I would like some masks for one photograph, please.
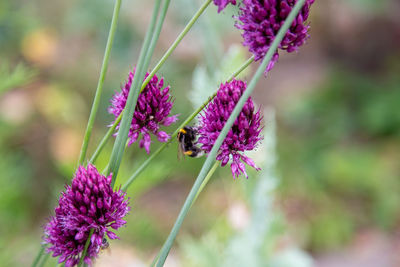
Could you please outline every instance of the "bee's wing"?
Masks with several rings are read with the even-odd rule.
[[[185,158],[184,151],[184,143],[182,142],[178,142],[178,155],[177,153],[178,160],[181,160]]]
[[[178,135],[178,151],[177,156],[179,161],[183,159],[182,158],[184,159],[184,151],[185,135],[184,135],[180,132]]]

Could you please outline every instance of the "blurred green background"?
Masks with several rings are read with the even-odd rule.
[[[265,141],[253,155],[263,170],[259,173],[249,170],[250,178],[233,180],[228,168],[220,168],[189,213],[166,266],[399,266],[400,228],[400,68],[400,3],[396,0],[326,0],[316,2],[311,10],[311,37],[299,53],[283,54],[273,70],[257,86],[253,99],[265,109]],[[113,8],[113,0],[81,0],[61,1],[39,0],[0,0],[0,159],[0,266],[28,266],[37,252],[42,232],[41,228],[52,213],[60,192],[73,175],[97,82]],[[147,266],[164,241],[204,160],[196,159],[177,160],[177,146],[174,141],[129,189],[132,210],[129,215],[127,227],[119,231],[122,241],[112,242],[110,250],[103,251],[96,266]],[[229,7],[220,15],[212,4],[159,72],[170,86],[176,102],[172,111],[183,119],[214,91],[218,84],[250,56],[241,45],[240,32],[233,27],[237,8]],[[107,112],[110,96],[120,88],[135,63],[154,2],[136,0],[123,1],[100,110],[89,150],[90,155],[113,119]],[[200,1],[174,0],[171,4],[151,65],[156,63],[200,5]],[[134,144],[126,152],[119,176],[124,181],[148,156]],[[111,141],[97,163],[100,170],[106,165],[112,146]],[[242,76],[249,80],[258,63]],[[54,266],[55,261],[50,259],[47,266]],[[152,152],[159,144],[152,143]],[[172,133],[174,125],[166,130]]]

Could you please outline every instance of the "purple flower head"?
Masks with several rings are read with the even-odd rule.
[[[177,115],[169,116],[173,103],[169,91],[170,87],[168,86],[164,88],[164,78],[159,79],[155,74],[139,96],[132,120],[129,133],[129,141],[128,145],[130,145],[138,140],[140,134],[143,136],[139,143],[140,148],[144,147],[147,153],[150,153],[150,148],[151,140],[150,133],[154,134],[160,142],[167,142],[170,137],[166,132],[159,130],[160,126],[168,126],[177,121]],[[128,80],[122,88],[122,91],[116,93],[111,100],[111,106],[107,110],[117,118],[125,107],[130,88],[134,77],[135,69],[129,75]],[[150,73],[146,73],[145,78],[146,79]],[[120,125],[116,126],[118,130]]]
[[[277,34],[296,2],[296,0],[243,0],[243,4],[240,8],[240,12],[237,18],[240,22],[237,22],[235,26],[242,31],[243,45],[248,47],[250,52],[254,54],[256,62],[264,57]],[[308,32],[309,26],[305,21],[308,19],[310,7],[314,2],[314,0],[306,0],[304,5],[288,30],[280,44],[279,48],[288,52],[298,51],[298,48],[305,43],[309,36]],[[279,56],[278,51],[276,51],[272,59],[267,67],[266,72],[272,69]]]
[[[218,7],[218,13],[220,13],[230,2],[232,5],[236,5],[236,0],[213,0],[214,4]]]
[[[227,135],[220,148],[216,159],[221,161],[221,166],[225,166],[231,158],[231,169],[234,179],[242,173],[247,177],[244,163],[258,170],[253,161],[242,153],[244,152],[255,149],[258,143],[263,138],[259,135],[262,129],[260,125],[261,119],[260,110],[256,111],[252,100],[250,97],[246,102],[242,110]],[[246,83],[240,80],[233,80],[224,84],[221,84],[216,96],[201,116],[199,122],[199,137],[198,142],[206,153],[209,153],[233,110],[236,104],[246,88]]]
[[[95,258],[103,244],[103,239],[106,235],[111,239],[119,239],[116,234],[111,231],[111,228],[116,230],[126,223],[122,218],[129,212],[128,201],[125,197],[125,193],[121,191],[113,191],[111,187],[111,175],[107,177],[101,175],[93,165],[89,164],[86,170],[83,166],[79,167],[72,182],[71,186],[67,185],[65,192],[61,193],[58,206],[55,210],[55,216],[51,217],[49,222],[44,226],[44,243],[48,244],[47,253],[53,252],[53,257],[59,256],[59,263],[65,262],[66,267],[76,265],[79,261],[91,229],[94,229],[84,262],[91,265],[91,258]]]

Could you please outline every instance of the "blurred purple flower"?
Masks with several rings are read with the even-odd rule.
[[[236,0],[213,0],[214,4],[218,7],[218,13],[220,13],[230,2],[232,5],[236,5]]]
[[[243,0],[243,4],[240,8],[240,12],[237,18],[239,20],[235,25],[238,29],[242,30],[243,45],[248,47],[250,52],[254,54],[256,61],[264,58],[269,48],[276,36],[279,30],[295,4],[297,0]],[[279,48],[288,52],[298,51],[298,49],[309,37],[308,30],[310,25],[305,23],[308,18],[311,5],[314,3],[314,0],[307,0],[290,27],[279,46]],[[276,51],[266,70],[265,74],[272,69],[279,56],[278,51]]]
[[[231,158],[231,168],[232,174],[234,178],[238,177],[242,172],[247,178],[244,162],[259,171],[252,159],[244,155],[243,152],[255,149],[258,143],[263,138],[259,135],[262,129],[260,123],[262,118],[259,109],[256,113],[253,102],[250,97],[246,102],[242,110],[227,135],[220,148],[216,159],[221,161],[221,166],[225,166]],[[233,110],[236,104],[246,88],[246,83],[240,80],[233,80],[224,84],[221,84],[216,96],[201,116],[199,122],[199,136],[198,143],[202,144],[201,147],[206,153],[210,152],[221,131]]]
[[[46,252],[50,253],[53,252],[53,257],[59,256],[59,263],[65,262],[66,267],[77,265],[79,261],[91,229],[94,229],[84,262],[91,265],[91,259],[96,257],[103,244],[103,239],[106,233],[109,239],[119,239],[116,234],[111,231],[110,228],[117,230],[126,223],[122,218],[129,212],[128,201],[125,197],[126,193],[119,191],[114,192],[111,187],[111,175],[107,177],[101,175],[93,165],[89,164],[86,169],[81,165],[76,172],[71,186],[66,185],[66,190],[61,195],[58,206],[55,210],[55,216],[53,216],[44,228],[44,243],[49,245]]]
[[[160,142],[167,142],[170,137],[166,132],[158,130],[160,126],[168,126],[177,121],[177,115],[175,115],[168,117],[172,108],[173,104],[169,91],[170,87],[168,86],[163,89],[164,81],[163,77],[159,80],[155,74],[139,96],[131,124],[129,134],[129,145],[130,145],[138,140],[140,134],[142,134],[142,138],[139,143],[140,148],[144,147],[147,153],[150,153],[150,148],[151,140],[150,133],[154,134]],[[117,118],[125,107],[130,88],[134,77],[135,69],[129,75],[128,80],[122,88],[122,91],[116,93],[111,100],[111,106],[107,110]],[[145,79],[148,77],[149,73],[146,72]],[[118,130],[120,125],[116,127]]]

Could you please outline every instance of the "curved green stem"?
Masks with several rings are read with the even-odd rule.
[[[88,146],[91,134],[96,116],[99,106],[103,87],[108,66],[110,54],[115,34],[118,20],[121,3],[122,0],[116,0],[113,13],[111,24],[108,37],[105,51],[102,65],[99,79],[94,99],[89,117],[87,126],[82,145],[78,162],[78,165],[82,165],[85,159]]]
[[[211,96],[207,100],[189,116],[185,121],[181,123],[173,133],[168,141],[159,147],[156,151],[152,153],[150,157],[146,159],[146,161],[132,174],[121,188],[125,192],[132,183],[142,172],[150,163],[154,158],[158,155],[178,136],[179,130],[191,122],[204,108],[216,95],[216,92]],[[227,80],[229,82],[238,75],[245,69],[254,61],[254,57],[250,57],[242,66],[230,76]]]
[[[184,219],[190,208],[204,180],[212,165],[216,160],[217,153],[225,138],[233,124],[256,85],[258,81],[263,74],[266,68],[288,29],[303,5],[305,0],[298,0],[276,36],[261,64],[257,70],[243,94],[239,100],[219,135],[212,148],[187,198],[168,237],[161,250],[161,254],[156,266],[159,267],[163,266]]]

